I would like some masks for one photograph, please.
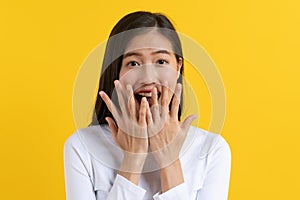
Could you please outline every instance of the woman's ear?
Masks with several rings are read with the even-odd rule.
[[[183,59],[180,57],[178,61],[177,68],[177,75],[178,73],[177,77],[178,79],[180,75],[180,71],[183,63]]]

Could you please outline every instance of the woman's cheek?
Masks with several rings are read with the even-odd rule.
[[[160,81],[163,85],[166,80],[167,82],[168,87],[173,93],[177,82],[178,76],[178,72],[172,68],[171,67],[168,67],[160,69],[159,76]]]
[[[137,80],[138,74],[136,70],[128,70],[128,71],[122,74],[122,76],[120,76],[120,81],[122,85],[126,87],[129,83],[132,87]]]

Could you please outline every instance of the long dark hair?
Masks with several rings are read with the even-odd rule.
[[[183,65],[184,62],[183,57],[181,43],[177,33],[174,27],[169,19],[165,15],[158,13],[154,13],[142,11],[138,11],[129,14],[123,17],[114,27],[111,32],[107,43],[103,61],[102,66],[101,74],[95,107],[95,111],[92,118],[92,122],[88,126],[103,124],[107,124],[105,117],[109,117],[114,118],[104,102],[98,94],[100,91],[104,91],[110,98],[112,96],[114,88],[114,80],[119,79],[119,75],[121,67],[123,56],[124,51],[128,42],[135,36],[148,30],[143,28],[157,28],[156,30],[167,38],[171,43],[178,63],[181,58],[182,60],[182,65],[179,78],[177,82],[182,83]],[[128,34],[122,34],[130,31],[131,30],[136,30],[141,28],[141,31],[135,31]],[[181,114],[181,106],[178,113],[178,120],[180,120]],[[182,95],[181,97],[181,103],[182,101]]]

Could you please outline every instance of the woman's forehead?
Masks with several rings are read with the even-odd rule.
[[[132,38],[128,43],[125,49],[125,53],[136,51],[154,51],[163,50],[171,52],[173,50],[171,42],[164,36],[158,32],[156,31],[151,31],[146,33],[138,35]]]

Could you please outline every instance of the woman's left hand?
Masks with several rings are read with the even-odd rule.
[[[189,115],[182,123],[178,119],[178,112],[180,104],[180,100],[182,88],[182,84],[177,84],[174,93],[167,87],[167,83],[162,87],[161,100],[160,105],[158,102],[157,88],[153,88],[152,93],[152,100],[153,104],[150,109],[147,110],[147,125],[149,140],[150,149],[154,156],[160,167],[163,168],[168,166],[174,162],[179,159],[179,153],[187,135],[190,126],[193,120],[198,117],[195,115]],[[169,93],[173,95],[171,110],[169,110],[169,106],[171,99]]]

